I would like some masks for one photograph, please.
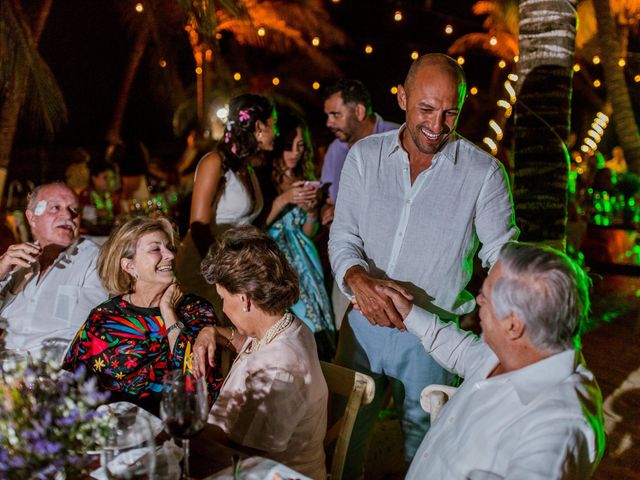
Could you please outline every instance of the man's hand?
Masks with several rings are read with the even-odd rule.
[[[389,297],[397,311],[401,315],[403,322],[412,310],[413,304],[409,301],[409,297],[406,296],[395,289],[385,285],[379,285],[375,288],[379,293],[383,294]]]
[[[321,208],[321,221],[322,225],[326,225],[332,222],[334,218],[335,206],[330,199],[327,199],[327,203]]]
[[[216,338],[217,334],[215,327],[211,326],[202,329],[199,333],[194,344],[193,353],[192,371],[197,379],[205,375],[207,364],[212,367],[215,365]]]
[[[0,279],[4,279],[15,267],[29,268],[33,263],[37,261],[42,251],[41,247],[39,245],[32,243],[22,243],[11,245],[7,250],[0,258]]]
[[[345,281],[354,294],[354,304],[372,325],[378,325],[388,327],[395,327],[401,330],[406,330],[403,321],[404,317],[400,314],[391,298],[388,294],[388,291],[392,291],[408,300],[414,299],[407,291],[393,281],[384,281],[370,276],[362,267],[356,266],[350,268],[345,275]],[[377,287],[385,287],[381,290]]]

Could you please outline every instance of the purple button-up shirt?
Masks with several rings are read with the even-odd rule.
[[[321,182],[324,184],[330,183],[329,195],[334,202],[336,201],[339,187],[340,176],[350,147],[348,143],[335,139],[329,146],[325,155],[323,165],[321,176]],[[373,134],[381,133],[400,128],[398,124],[383,120],[381,116],[376,113],[376,121]]]

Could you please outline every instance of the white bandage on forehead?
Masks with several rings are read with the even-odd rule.
[[[41,216],[45,211],[47,207],[47,201],[45,200],[40,200],[36,205],[35,209],[34,210],[34,215],[39,216]]]

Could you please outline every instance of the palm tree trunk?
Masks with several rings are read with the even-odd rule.
[[[619,59],[624,57],[623,45],[618,37],[611,13],[609,0],[593,0],[598,27],[598,35],[602,53],[602,62],[608,98],[611,103],[613,110],[612,115],[618,139],[624,152],[629,169],[635,173],[640,175],[640,138],[623,69],[618,64]]]
[[[27,75],[29,74],[28,65],[23,64],[19,70],[15,71],[12,80],[7,87],[5,98],[0,113],[0,206],[4,195],[4,188],[11,156],[20,110],[24,102],[26,95]],[[19,0],[11,0],[10,6],[20,26],[23,30],[25,37],[30,38],[36,49],[42,35],[52,4],[52,0],[43,0],[40,4],[40,8],[35,12],[30,22]]]
[[[145,21],[140,27],[135,37],[134,44],[129,56],[129,60],[125,71],[123,77],[116,103],[111,123],[106,135],[106,140],[112,145],[121,143],[121,131],[124,115],[128,101],[129,95],[140,63],[146,49],[149,38],[149,26]]]
[[[517,222],[522,232],[521,238],[529,241],[549,243],[559,248],[565,249],[568,191],[569,156],[565,144],[569,134],[572,70],[575,45],[576,15],[575,7],[578,0],[521,0],[519,7],[520,18],[518,75],[515,126],[515,169],[514,194]]]

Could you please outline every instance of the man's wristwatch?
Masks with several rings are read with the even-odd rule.
[[[176,329],[183,330],[184,328],[184,324],[180,321],[178,321],[172,325],[168,328],[167,329],[167,334],[171,333],[171,332]]]

